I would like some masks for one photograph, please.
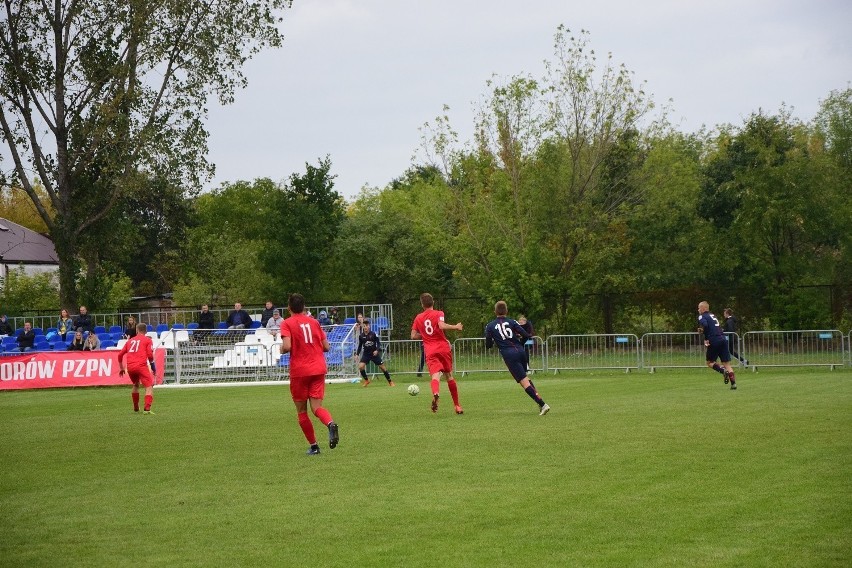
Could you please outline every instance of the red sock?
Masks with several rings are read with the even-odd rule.
[[[430,385],[431,383],[431,388],[433,396],[439,394],[440,386],[440,381],[437,379],[432,379]]]
[[[450,379],[447,383],[455,406],[459,406],[459,398],[457,384],[455,379]]]
[[[314,412],[315,416],[326,426],[333,421],[333,419],[329,411],[323,407],[318,407]]]
[[[316,438],[313,426],[307,412],[301,412],[297,414],[299,424],[309,444],[312,445],[316,444]]]
[[[153,395],[145,395],[144,398],[144,410],[146,411],[150,411],[153,400]]]
[[[139,404],[140,396],[138,392],[131,392],[134,409],[134,411],[138,411],[139,409]]]

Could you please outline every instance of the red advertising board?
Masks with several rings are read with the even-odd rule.
[[[88,386],[121,385],[131,385],[129,378],[119,376],[120,366],[118,360],[119,350],[103,350],[88,352],[34,352],[0,357],[0,390]],[[165,349],[154,349],[154,355],[157,371],[154,384],[162,384],[165,365]]]

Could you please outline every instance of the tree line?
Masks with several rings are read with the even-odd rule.
[[[34,206],[27,214],[48,229],[62,261],[58,288],[17,275],[7,281],[0,300],[7,311],[84,303],[94,310],[120,308],[131,296],[172,292],[177,305],[279,302],[294,290],[319,303],[370,302],[393,303],[398,322],[411,320],[421,291],[428,291],[475,335],[496,299],[506,300],[514,313],[525,313],[549,333],[624,332],[692,329],[696,302],[706,298],[715,310],[731,305],[751,329],[852,328],[852,88],[828,93],[812,121],[800,121],[784,106],[772,113],[757,109],[740,125],[720,125],[692,133],[680,133],[629,70],[595,54],[586,31],[575,35],[562,25],[556,31],[554,55],[541,78],[524,75],[490,81],[477,114],[473,140],[460,141],[446,114],[423,126],[421,152],[413,166],[383,187],[366,187],[350,202],[335,191],[332,158],[325,156],[284,180],[236,181],[199,195],[197,177],[207,169],[203,120],[188,110],[221,79],[226,100],[242,79],[238,69],[248,50],[280,43],[272,13],[285,2],[258,2],[250,15],[228,9],[215,18],[192,3],[144,3],[87,16],[122,24],[117,45],[103,44],[73,53],[77,84],[92,84],[90,105],[67,125],[65,143],[76,162],[47,164],[23,118],[21,135],[15,136],[13,111],[34,107],[35,87],[19,69],[2,68],[3,97],[15,103],[0,114],[4,140],[46,172],[32,183],[23,168],[4,184],[2,208],[23,191]],[[130,57],[127,50],[153,40],[154,33],[174,44],[168,60],[181,67],[181,53],[223,49],[230,59],[210,60],[186,94],[166,83],[167,105],[133,73],[155,70],[166,54],[146,51],[147,59]],[[15,52],[9,23],[1,46],[27,70],[59,73],[54,64]],[[181,43],[181,26],[217,30],[200,46]],[[41,13],[15,22],[37,46]],[[172,9],[155,22],[133,10]],[[232,22],[233,36],[218,29],[223,18]],[[81,15],[64,14],[74,24]],[[111,6],[90,0],[82,5]],[[87,26],[79,34],[98,33]]]

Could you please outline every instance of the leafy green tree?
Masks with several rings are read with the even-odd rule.
[[[55,272],[45,272],[27,275],[22,267],[9,269],[6,277],[0,283],[0,303],[3,307],[3,313],[10,314],[20,314],[31,311],[40,310],[55,310],[59,304],[58,284]]]
[[[216,2],[208,0],[131,0],[117,3],[110,0],[83,0],[47,2],[26,0],[4,3],[5,14],[0,25],[0,136],[7,146],[14,170],[12,184],[24,189],[49,230],[60,259],[60,288],[63,305],[76,305],[76,281],[81,247],[94,245],[89,233],[129,192],[144,191],[148,177],[165,180],[171,187],[196,188],[213,167],[205,160],[207,134],[203,125],[208,97],[215,96],[223,103],[232,102],[236,88],[246,84],[240,68],[247,58],[264,47],[281,45],[276,11],[290,4],[283,0]],[[31,181],[32,171],[46,192],[40,195]]]

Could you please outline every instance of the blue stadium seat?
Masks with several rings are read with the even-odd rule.
[[[33,331],[35,336],[41,336],[45,335],[45,334],[42,328],[35,327],[37,328],[32,328]]]
[[[45,340],[36,340],[34,343],[34,349],[40,351],[49,351],[51,348],[50,344]]]
[[[185,329],[185,328],[184,324],[178,323],[174,323],[171,328],[172,330]]]
[[[54,327],[49,327],[51,328],[47,328],[44,333],[46,335],[51,332],[58,332],[58,329]]]
[[[105,326],[95,326],[93,330],[93,332],[97,334],[106,333],[106,329]]]
[[[115,342],[111,340],[103,340],[105,341],[101,341],[100,349],[102,350],[110,347],[114,347],[115,346]]]
[[[122,326],[114,325],[109,328],[109,333],[111,334],[118,333],[123,334],[123,330]]]
[[[115,342],[116,342],[123,338],[123,332],[119,332],[115,333],[109,333],[110,339],[111,340]]]
[[[343,323],[347,325],[351,325],[356,323],[356,318],[354,317],[349,317],[345,318]]]
[[[290,355],[289,353],[285,353],[285,354],[280,355],[278,365],[283,367],[284,366],[289,366],[289,359]]]
[[[154,327],[150,324],[147,324],[147,331],[149,332],[154,331]]]
[[[218,322],[216,326],[217,329],[227,329],[227,322]]]
[[[261,327],[261,322],[259,321],[252,321],[252,324],[250,325],[250,329],[256,329]]]
[[[101,342],[106,341],[111,341],[112,339],[109,333],[103,332],[97,333],[96,331],[96,334],[98,338]]]
[[[374,332],[378,332],[381,330],[388,329],[389,325],[388,318],[384,317],[378,317],[373,320],[372,326]]]
[[[194,330],[199,328],[199,324],[196,322],[192,322],[187,325],[187,329],[190,330]]]
[[[158,336],[162,336],[163,333],[169,330],[169,328],[168,324],[158,324],[156,328],[156,333],[157,331]]]
[[[60,341],[59,342],[53,343],[52,346],[53,351],[65,351],[67,350],[67,346],[64,342]]]

